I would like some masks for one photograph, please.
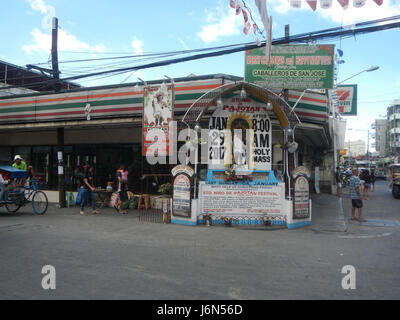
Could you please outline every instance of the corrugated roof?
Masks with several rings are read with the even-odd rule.
[[[11,87],[19,87],[41,92],[50,91],[54,91],[54,82],[48,82],[54,79],[44,74],[19,66],[0,60],[0,82],[5,83]],[[78,84],[60,80],[60,84],[62,90],[78,88],[82,87]]]

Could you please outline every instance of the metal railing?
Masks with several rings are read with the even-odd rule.
[[[164,214],[162,209],[159,209],[151,208],[147,210],[143,209],[139,209],[139,221],[143,222],[156,223],[170,223],[171,219],[171,213],[169,212],[165,213]]]
[[[286,216],[282,215],[276,215],[254,216],[232,216],[210,215],[203,215],[203,219],[200,219],[200,224],[209,225],[207,226],[216,225],[222,225],[231,227],[234,226],[238,226],[255,227],[253,228],[262,227],[286,227]]]

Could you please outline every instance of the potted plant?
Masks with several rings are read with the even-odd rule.
[[[171,189],[172,187],[171,183],[167,182],[169,183],[165,183],[161,185],[160,186],[158,190],[159,193],[163,195],[169,195],[171,193]]]

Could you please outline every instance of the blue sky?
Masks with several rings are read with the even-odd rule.
[[[110,56],[109,52],[115,52],[121,55],[193,49],[255,41],[255,37],[243,35],[243,17],[235,15],[234,10],[230,8],[228,0],[142,1],[130,0],[2,0],[0,26],[2,32],[0,46],[0,59],[19,65],[46,63],[49,58],[51,28],[50,19],[54,14],[59,20],[59,61],[96,58]],[[357,83],[359,88],[358,117],[348,117],[348,128],[366,130],[375,119],[384,114],[390,101],[400,98],[400,68],[399,63],[400,41],[400,29],[386,31],[326,42],[334,44],[343,50],[345,63],[340,66],[338,77],[340,81],[373,65],[378,65],[380,69],[371,73],[363,73],[345,83]],[[273,17],[273,39],[284,35],[284,26],[290,23],[290,33],[295,34],[351,24],[358,22],[392,16],[400,14],[400,0],[384,0],[382,6],[377,6],[373,0],[367,0],[363,8],[353,8],[350,0],[350,6],[345,12],[335,0],[330,9],[317,8],[315,12],[303,1],[301,8],[291,8],[287,0],[267,0],[268,13]],[[185,76],[191,73],[198,75],[216,73],[225,73],[240,76],[244,73],[244,57],[242,52],[236,54],[140,71],[136,73],[98,79],[81,81],[81,85],[90,86],[121,83],[128,76],[127,82],[137,81],[137,76],[147,80],[159,79],[166,75],[173,77]],[[95,63],[59,63],[63,78],[79,72],[98,70],[104,62]],[[366,132],[349,131],[345,140],[366,139]],[[253,0],[247,0],[257,23],[261,26]]]

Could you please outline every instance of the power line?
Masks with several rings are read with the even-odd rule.
[[[283,38],[271,41],[273,45],[292,43],[297,43],[318,40],[325,40],[335,38],[339,36],[346,36],[350,37],[359,34],[367,33],[396,28],[400,28],[400,22],[377,26],[351,30],[344,30],[325,33],[319,33],[315,35],[311,35],[309,34],[289,37],[289,39]],[[255,44],[253,45],[245,45],[239,48],[227,49],[208,53],[173,59],[132,67],[122,68],[113,71],[126,71],[141,70],[149,68],[163,66],[178,63],[212,57],[215,57],[254,49],[260,47]],[[76,80],[87,77],[103,74],[110,71],[103,71],[89,74],[65,78],[62,80]],[[264,43],[260,46],[265,46],[265,41]]]
[[[122,56],[102,58],[83,59],[59,61],[59,63],[71,63],[84,62],[97,61],[117,59],[123,59],[141,57],[156,57],[166,55],[173,55],[186,54],[200,52],[210,51],[222,49],[226,49],[236,47],[240,47],[244,45],[250,45],[254,42],[250,42],[246,43],[241,43],[229,45],[220,46],[205,48],[185,50],[165,52],[156,52]],[[315,32],[298,34],[297,37],[301,37],[309,35],[314,35],[323,34],[329,32],[344,30],[351,30],[356,28],[373,24],[378,24],[382,23],[396,20],[400,20],[400,14],[395,16],[389,17],[373,20],[363,22],[351,25],[337,27],[320,30]],[[48,62],[43,63],[38,63],[34,65],[39,65],[48,64]],[[96,52],[90,52],[90,54],[99,54]],[[108,54],[112,54],[111,52]]]
[[[361,26],[379,23],[384,21],[388,21],[400,19],[400,16],[396,16],[387,18],[364,22],[351,26],[327,29],[309,33],[304,33],[287,38],[283,37],[272,41],[273,45],[292,43],[304,43],[317,40],[327,40],[334,39],[338,37],[352,37],[356,35],[374,32],[396,28],[400,28],[400,22],[362,28],[357,28]],[[169,65],[184,62],[219,56],[255,49],[260,47],[256,44],[246,44],[242,45],[221,46],[224,47],[228,47],[230,48],[221,50],[178,58],[165,60],[136,66],[95,72],[68,77],[60,79],[62,81],[70,81],[108,74],[141,70],[156,67]],[[37,85],[41,83],[48,84],[57,80],[49,80],[30,85]],[[260,45],[265,47],[265,41]],[[13,87],[6,87],[7,89]]]

